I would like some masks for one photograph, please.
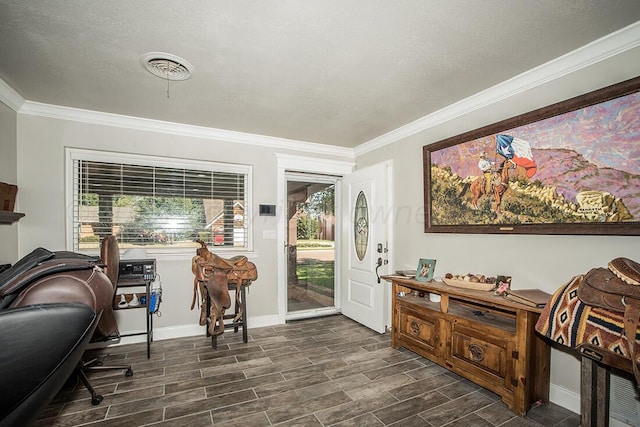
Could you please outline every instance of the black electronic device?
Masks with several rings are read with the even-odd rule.
[[[156,259],[129,259],[127,260],[120,260],[119,267],[119,280],[135,280],[154,281],[156,274]]]
[[[270,205],[260,204],[259,207],[259,215],[262,216],[275,216],[276,214],[276,205]]]

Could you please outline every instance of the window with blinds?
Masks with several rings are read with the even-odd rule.
[[[72,182],[73,226],[73,251],[91,251],[99,248],[99,243],[104,236],[117,235],[121,248],[143,247],[148,248],[160,248],[193,247],[193,239],[200,239],[208,244],[228,248],[249,249],[249,188],[251,166],[233,165],[196,161],[180,161],[164,158],[92,152],[81,150],[69,149],[70,178]]]

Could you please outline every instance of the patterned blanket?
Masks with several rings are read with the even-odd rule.
[[[616,354],[627,359],[631,359],[627,340],[624,334],[624,323],[623,314],[605,309],[584,304],[578,297],[578,288],[583,278],[583,274],[574,277],[567,283],[558,289],[545,307],[535,327],[537,332],[560,344],[573,348],[577,348],[582,344],[588,344]],[[639,344],[640,335],[636,332],[636,345]]]

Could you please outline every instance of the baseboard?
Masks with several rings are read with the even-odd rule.
[[[192,324],[173,326],[168,327],[154,328],[153,335],[153,340],[156,341],[179,338],[202,335],[206,334],[205,326],[201,326],[197,324]]]
[[[580,414],[580,394],[575,392],[553,384],[550,384],[549,397],[550,402],[558,405],[575,413]]]
[[[580,414],[580,394],[563,388],[559,386],[551,384],[550,387],[550,402],[556,404],[577,414]],[[630,425],[611,417],[609,419],[609,427],[631,427]]]
[[[153,333],[153,340],[156,341],[179,338],[202,335],[204,336],[206,332],[203,326],[196,324],[183,325],[164,327],[154,328]],[[278,325],[278,315],[269,315],[267,316],[248,317],[247,322],[248,329],[255,328],[266,327]],[[146,335],[140,335],[121,337],[119,343],[112,345],[121,345],[146,342]],[[121,331],[122,336],[131,333],[138,333],[141,331]],[[96,345],[98,348],[100,345]]]
[[[269,315],[252,317],[248,317],[247,323],[249,330],[253,328],[259,328],[263,327],[276,326],[280,324],[278,314],[274,315]]]
[[[190,324],[188,325],[183,325],[167,327],[154,328],[153,335],[154,340],[163,340],[202,335],[206,334],[205,327],[197,324]],[[277,325],[278,315],[268,316],[249,317],[247,320],[247,325],[249,329],[254,328],[264,327]],[[140,338],[142,339],[136,342],[145,342],[145,336],[135,338]]]

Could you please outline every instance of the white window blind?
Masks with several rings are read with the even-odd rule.
[[[121,247],[172,248],[183,246],[193,248],[193,239],[201,239],[209,244],[226,248],[248,248],[249,242],[249,198],[250,166],[189,161],[152,157],[89,152],[82,150],[72,150],[69,157],[73,184],[73,249],[78,251],[98,249],[100,240],[106,235],[117,235]]]

